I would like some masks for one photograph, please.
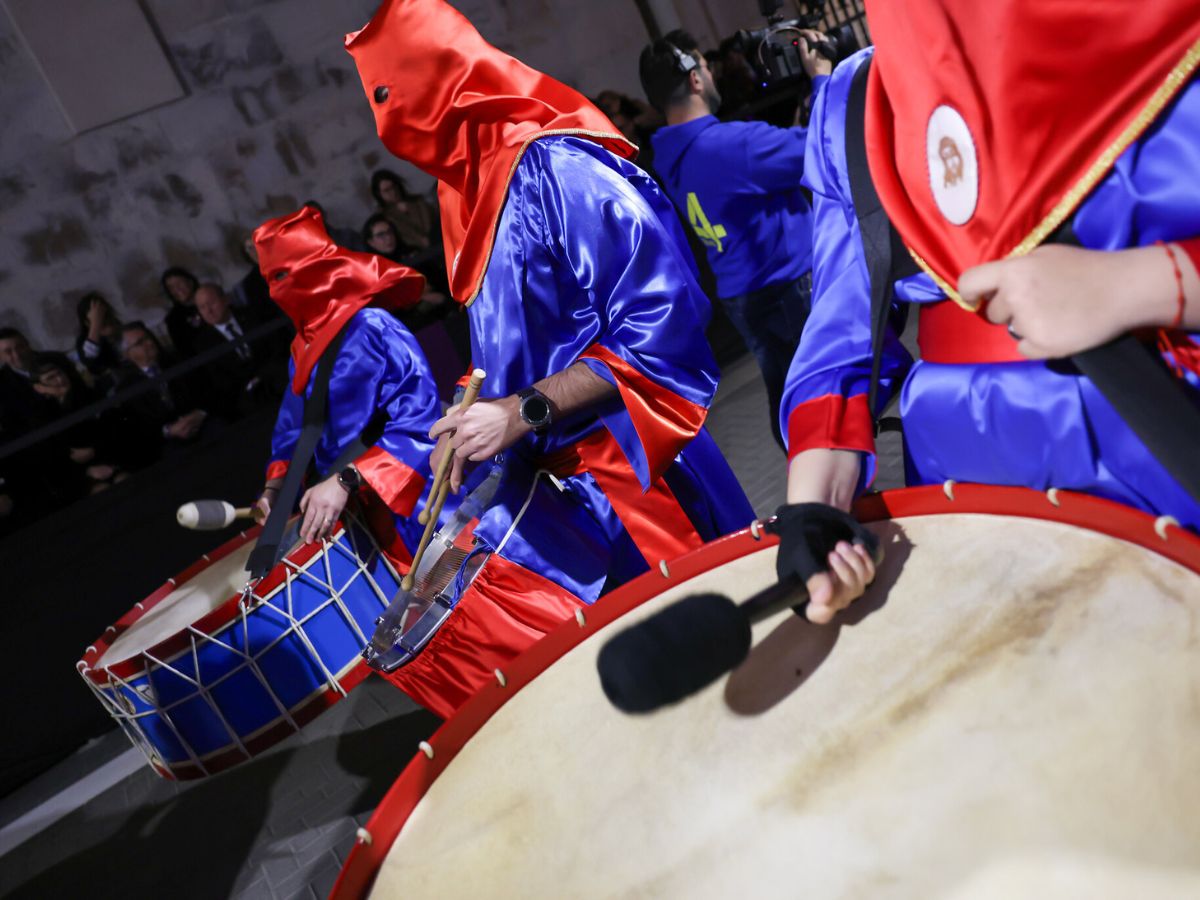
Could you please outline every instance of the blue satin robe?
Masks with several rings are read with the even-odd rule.
[[[596,344],[615,355],[667,394],[706,409],[715,391],[719,373],[704,334],[711,307],[697,284],[693,260],[678,249],[686,246],[671,205],[646,173],[587,140],[557,136],[538,139],[527,149],[513,174],[482,288],[469,308],[473,363],[488,373],[481,396],[492,399],[510,395],[570,366]],[[608,428],[645,491],[659,470],[700,536],[705,542],[749,524],[754,515],[743,492],[710,436],[702,429],[672,461],[655,459],[653,435],[639,435],[622,401],[614,399],[554,426],[544,436],[529,435],[505,454],[506,475],[495,504],[475,532],[491,548],[503,547],[501,555],[554,581],[588,604],[606,590],[647,570],[647,564],[603,490],[589,472],[557,478],[537,474],[537,459],[569,446],[600,428]],[[594,359],[585,360],[595,373],[616,384],[608,366]]]
[[[880,403],[900,386],[909,485],[953,480],[1044,489],[1055,487],[1099,495],[1156,514],[1169,514],[1193,529],[1200,528],[1200,506],[1164,470],[1089,380],[1043,361],[958,365],[913,361],[893,332],[886,335]],[[868,276],[847,173],[844,136],[847,100],[854,71],[873,52],[867,49],[839,66],[814,106],[804,180],[814,194],[815,230],[812,314],[790,369],[780,412],[785,435],[791,415],[805,415],[803,405],[832,394],[848,398],[867,392],[871,362]],[[1084,248],[1113,250],[1200,235],[1200,84],[1193,80],[1144,135],[1118,158],[1114,168],[1081,205],[1072,222]],[[920,274],[896,282],[896,301],[916,304],[946,299],[928,276]],[[874,477],[875,457],[864,453],[863,487]]]
[[[411,332],[391,314],[378,308],[366,308],[353,315],[344,328],[345,336],[334,363],[330,381],[327,420],[313,459],[323,478],[346,446],[359,436],[378,410],[386,412],[386,424],[373,449],[386,454],[372,453],[373,464],[359,466],[367,484],[392,508],[396,529],[410,552],[415,552],[423,530],[409,510],[396,510],[398,497],[416,494],[413,479],[422,480],[417,509],[424,505],[431,481],[429,458],[434,446],[427,432],[442,414],[436,386],[424,354]],[[302,427],[303,398],[288,389],[282,402],[272,438],[271,464],[289,461]],[[311,395],[316,375],[315,366],[303,396]],[[445,516],[456,506],[453,496],[449,498]]]

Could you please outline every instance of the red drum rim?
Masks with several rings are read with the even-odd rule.
[[[399,832],[435,780],[473,736],[510,697],[593,633],[673,586],[777,542],[756,524],[660,565],[578,612],[575,620],[565,622],[515,660],[509,668],[470,699],[421,746],[382,799],[348,855],[329,898],[335,900],[365,897]],[[1026,488],[948,482],[944,484],[900,489],[861,497],[854,510],[862,522],[941,514],[980,514],[1027,518],[1073,525],[1132,543],[1200,573],[1200,537],[1185,530],[1169,517],[1156,517],[1107,499],[1052,489],[1043,493]]]
[[[110,673],[122,679],[135,677],[145,671],[141,654],[100,669],[94,667],[114,641],[171,594],[202,572],[257,538],[263,528],[255,524],[168,580],[123,616],[89,646],[76,666],[82,675],[97,685],[104,686],[111,684]],[[239,595],[233,595],[224,603],[192,624],[192,629],[211,634],[236,620],[239,614]],[[161,660],[170,657],[188,648],[187,632],[179,632],[148,648],[146,652]],[[323,550],[323,543],[303,544],[286,558],[301,567]],[[286,574],[282,566],[277,566],[256,585],[256,593],[268,593],[284,582]],[[334,530],[335,538],[344,525],[340,520]]]

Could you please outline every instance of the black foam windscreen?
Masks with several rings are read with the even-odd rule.
[[[737,666],[746,658],[752,642],[750,621],[746,613],[724,595],[705,593],[687,597],[612,638],[601,650],[597,662],[602,688],[612,704],[626,713],[644,713],[681,700],[707,686]]]

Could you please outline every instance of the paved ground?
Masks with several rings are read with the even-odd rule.
[[[67,808],[72,811],[0,857],[0,896],[41,900],[79,896],[94,900],[111,897],[234,898],[325,898],[356,833],[422,740],[433,732],[439,722],[382,681],[371,678],[349,697],[273,750],[238,768],[202,781],[181,784],[161,780],[142,764],[119,732],[111,734],[0,804],[0,827],[8,825],[9,844],[21,836],[10,824],[15,820],[28,831]],[[759,516],[771,513],[784,498],[785,459],[768,431],[765,393],[752,360],[745,356],[727,366],[708,426],[736,472]],[[895,440],[882,454],[880,486],[895,485],[900,463]],[[109,786],[95,786],[97,773],[116,772]]]

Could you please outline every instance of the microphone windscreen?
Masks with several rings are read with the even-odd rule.
[[[177,509],[177,521],[182,527],[198,530],[219,530],[232,524],[235,518],[235,508],[228,502],[216,500],[201,500],[184,504]]]
[[[725,596],[710,593],[689,596],[612,638],[601,650],[597,662],[602,688],[612,704],[626,713],[648,712],[683,699],[707,686],[737,666],[747,657],[751,644],[751,624],[745,612]]]

